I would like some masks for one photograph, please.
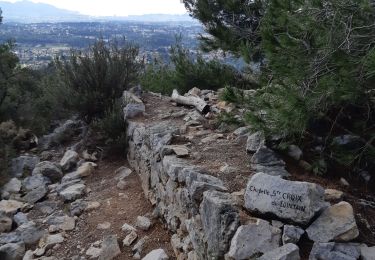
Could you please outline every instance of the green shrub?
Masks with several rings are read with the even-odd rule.
[[[177,89],[180,93],[185,93],[192,88],[195,87],[202,89],[209,89],[216,90],[224,87],[228,85],[244,88],[246,86],[247,82],[243,80],[240,73],[230,65],[226,65],[215,59],[209,60],[207,61],[201,54],[197,54],[195,58],[187,49],[183,48],[181,44],[177,43],[176,45],[172,46],[170,54],[171,62],[169,65],[157,60],[147,66],[141,82],[142,86],[148,90],[165,94],[171,94],[173,89]]]
[[[73,109],[78,112],[83,119],[89,123],[93,120],[103,118],[107,110],[111,108],[115,99],[119,98],[122,92],[138,82],[143,66],[143,61],[139,60],[139,48],[133,44],[125,42],[121,47],[118,41],[107,43],[103,40],[99,40],[86,52],[73,51],[69,59],[65,61],[57,61],[58,66],[69,87],[72,92],[72,97]]]

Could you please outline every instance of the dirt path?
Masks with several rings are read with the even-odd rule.
[[[86,178],[86,185],[91,192],[83,199],[88,202],[99,202],[102,206],[90,212],[84,212],[76,221],[76,226],[74,230],[65,234],[65,241],[58,247],[51,250],[50,254],[58,259],[72,259],[77,256],[90,258],[84,255],[89,247],[94,243],[101,240],[107,235],[117,235],[122,254],[115,259],[120,260],[133,259],[133,255],[130,247],[123,247],[122,242],[126,235],[121,229],[122,225],[126,223],[134,226],[136,221],[137,216],[148,216],[151,218],[153,207],[144,197],[139,178],[134,172],[126,180],[127,186],[122,190],[116,187],[115,170],[122,166],[126,166],[126,160],[118,160],[116,161],[105,161],[101,162],[99,168],[90,177]],[[153,220],[153,225],[148,232],[137,230],[138,238],[148,237],[141,255],[142,257],[154,249],[162,248],[173,259],[173,251],[170,244],[170,239],[171,235],[164,229],[162,224],[157,220]],[[97,226],[108,221],[111,225],[109,229],[103,230],[99,230]]]

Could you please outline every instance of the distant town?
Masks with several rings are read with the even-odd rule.
[[[102,38],[107,41],[115,39],[120,41],[125,40],[140,45],[141,55],[149,61],[157,56],[164,59],[168,59],[169,50],[171,45],[175,44],[177,37],[182,36],[182,44],[193,52],[197,51],[198,47],[198,43],[197,36],[203,32],[202,28],[198,23],[180,22],[141,22],[119,21],[107,21],[105,22],[76,22],[54,23],[6,23],[1,26],[0,31],[0,43],[11,39],[16,43],[15,51],[19,57],[23,66],[40,67],[47,65],[56,57],[61,57],[69,55],[71,49],[82,50],[86,49],[98,39]]]

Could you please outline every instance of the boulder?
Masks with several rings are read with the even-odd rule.
[[[371,247],[369,247],[366,245],[361,245],[360,247],[360,251],[362,259],[363,260],[374,260],[375,258],[375,246]]]
[[[90,246],[90,248],[86,251],[86,255],[90,257],[90,259],[97,259],[100,255],[102,252],[101,248],[98,248],[94,246]]]
[[[43,176],[42,174],[36,174],[25,178],[22,182],[22,186],[24,191],[30,191],[37,188],[41,186],[45,186],[49,184],[50,182],[48,178]]]
[[[266,147],[262,146],[263,147],[260,147],[252,157],[251,159],[251,163],[254,164],[258,164],[266,166],[272,166],[279,165],[284,166],[285,164],[285,162],[281,159],[279,157],[274,151]]]
[[[253,134],[249,136],[248,136],[246,148],[246,151],[250,153],[254,153],[258,151],[258,149],[264,146],[265,141],[264,134],[261,132],[257,132]]]
[[[2,192],[15,193],[19,193],[21,189],[22,185],[21,181],[16,178],[13,178],[5,184],[2,189]]]
[[[111,235],[105,237],[102,243],[101,250],[101,252],[98,259],[101,260],[111,260],[121,254],[120,248],[117,240],[117,236],[115,235]]]
[[[207,253],[209,258],[218,258],[224,255],[228,250],[230,241],[239,226],[239,214],[232,197],[228,194],[217,191],[206,191],[203,195],[203,200],[200,207],[200,212],[203,229],[207,243]]]
[[[7,216],[3,213],[0,212],[0,233],[7,232],[11,231],[12,227],[12,223],[13,223],[12,219]]]
[[[298,260],[300,259],[299,248],[296,244],[288,243],[283,246],[270,251],[265,253],[265,254],[258,258],[256,259],[259,260]]]
[[[260,219],[253,219],[247,224],[239,227],[236,232],[231,242],[230,249],[227,255],[232,259],[239,260],[244,259],[248,259],[256,255],[268,252],[274,249],[279,248],[280,244],[281,236],[281,230],[277,228],[270,225],[267,221]]]
[[[143,258],[141,259],[144,260],[168,260],[169,258],[168,256],[163,249],[157,249],[152,251]]]
[[[124,120],[131,119],[141,116],[143,116],[145,112],[145,106],[142,101],[142,103],[134,103],[128,104],[124,107],[123,112],[124,116]]]
[[[25,253],[25,244],[21,242],[19,243],[9,243],[4,245],[0,247],[0,259],[5,260],[22,260]]]
[[[21,225],[26,223],[29,222],[29,221],[26,214],[22,213],[23,212],[19,212],[15,215],[14,216],[13,218],[14,222],[18,225],[16,226],[21,226]]]
[[[72,150],[67,150],[64,155],[60,162],[60,164],[61,168],[65,171],[69,171],[70,170],[76,166],[79,160],[79,156],[78,153]]]
[[[331,242],[329,243],[314,243],[313,247],[310,253],[309,260],[355,260],[359,259],[360,255],[360,248],[359,244],[351,244],[353,243],[343,244]],[[369,258],[372,259],[374,258]]]
[[[42,175],[46,177],[54,183],[60,181],[63,176],[63,174],[59,166],[55,163],[47,161],[45,161],[37,164],[32,173],[32,175]]]
[[[21,202],[13,200],[1,200],[0,203],[0,214],[1,212],[9,216],[11,216],[13,215],[26,205],[25,204]]]
[[[352,206],[346,202],[341,202],[326,209],[306,230],[307,233],[310,239],[316,242],[343,241],[350,241],[354,239],[359,236],[359,231],[356,223]]]
[[[40,160],[39,157],[35,156],[27,155],[23,155],[12,160],[11,165],[11,176],[16,177],[22,177],[22,176],[30,174],[33,170]]]
[[[31,221],[30,221],[26,223],[25,223],[20,226],[14,231],[10,233],[4,233],[0,234],[0,244],[17,243],[22,242],[26,244],[26,246],[29,246],[34,244],[38,242],[40,238],[44,235],[45,231],[44,231],[38,227],[37,227],[35,223]]]
[[[266,214],[270,213],[275,215],[280,218],[293,222],[301,224],[308,224],[314,216],[328,206],[324,199],[324,189],[320,186],[313,183],[290,181],[277,177],[261,173],[258,173],[252,176],[247,186],[245,194],[245,207],[250,211],[262,214]]]
[[[33,204],[39,201],[46,196],[46,195],[48,191],[46,187],[46,186],[43,185],[29,191],[26,195],[22,197],[22,200],[30,204]]]
[[[75,226],[75,221],[74,217],[70,217],[66,215],[62,212],[57,212],[51,215],[46,219],[46,223],[51,226],[56,226],[59,230],[68,231],[74,230]]]
[[[298,243],[301,237],[305,232],[303,229],[295,226],[290,225],[286,225],[285,224],[282,238],[283,244],[287,244],[291,243],[296,244]]]
[[[78,183],[70,186],[69,186],[60,192],[59,191],[59,196],[65,201],[73,201],[80,198],[84,195],[86,186],[84,184]]]
[[[149,230],[151,226],[151,222],[149,218],[142,216],[138,216],[137,219],[136,223],[136,227],[140,228],[142,230],[147,231]]]
[[[75,201],[70,204],[70,212],[71,216],[79,216],[84,212],[88,205],[88,203],[80,199]]]

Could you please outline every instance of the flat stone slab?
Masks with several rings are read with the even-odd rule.
[[[308,224],[315,215],[329,205],[324,200],[324,189],[320,186],[313,183],[290,181],[277,177],[261,173],[256,173],[250,180],[247,186],[245,194],[245,207],[250,211],[265,214],[273,214],[282,219],[301,224]]]

